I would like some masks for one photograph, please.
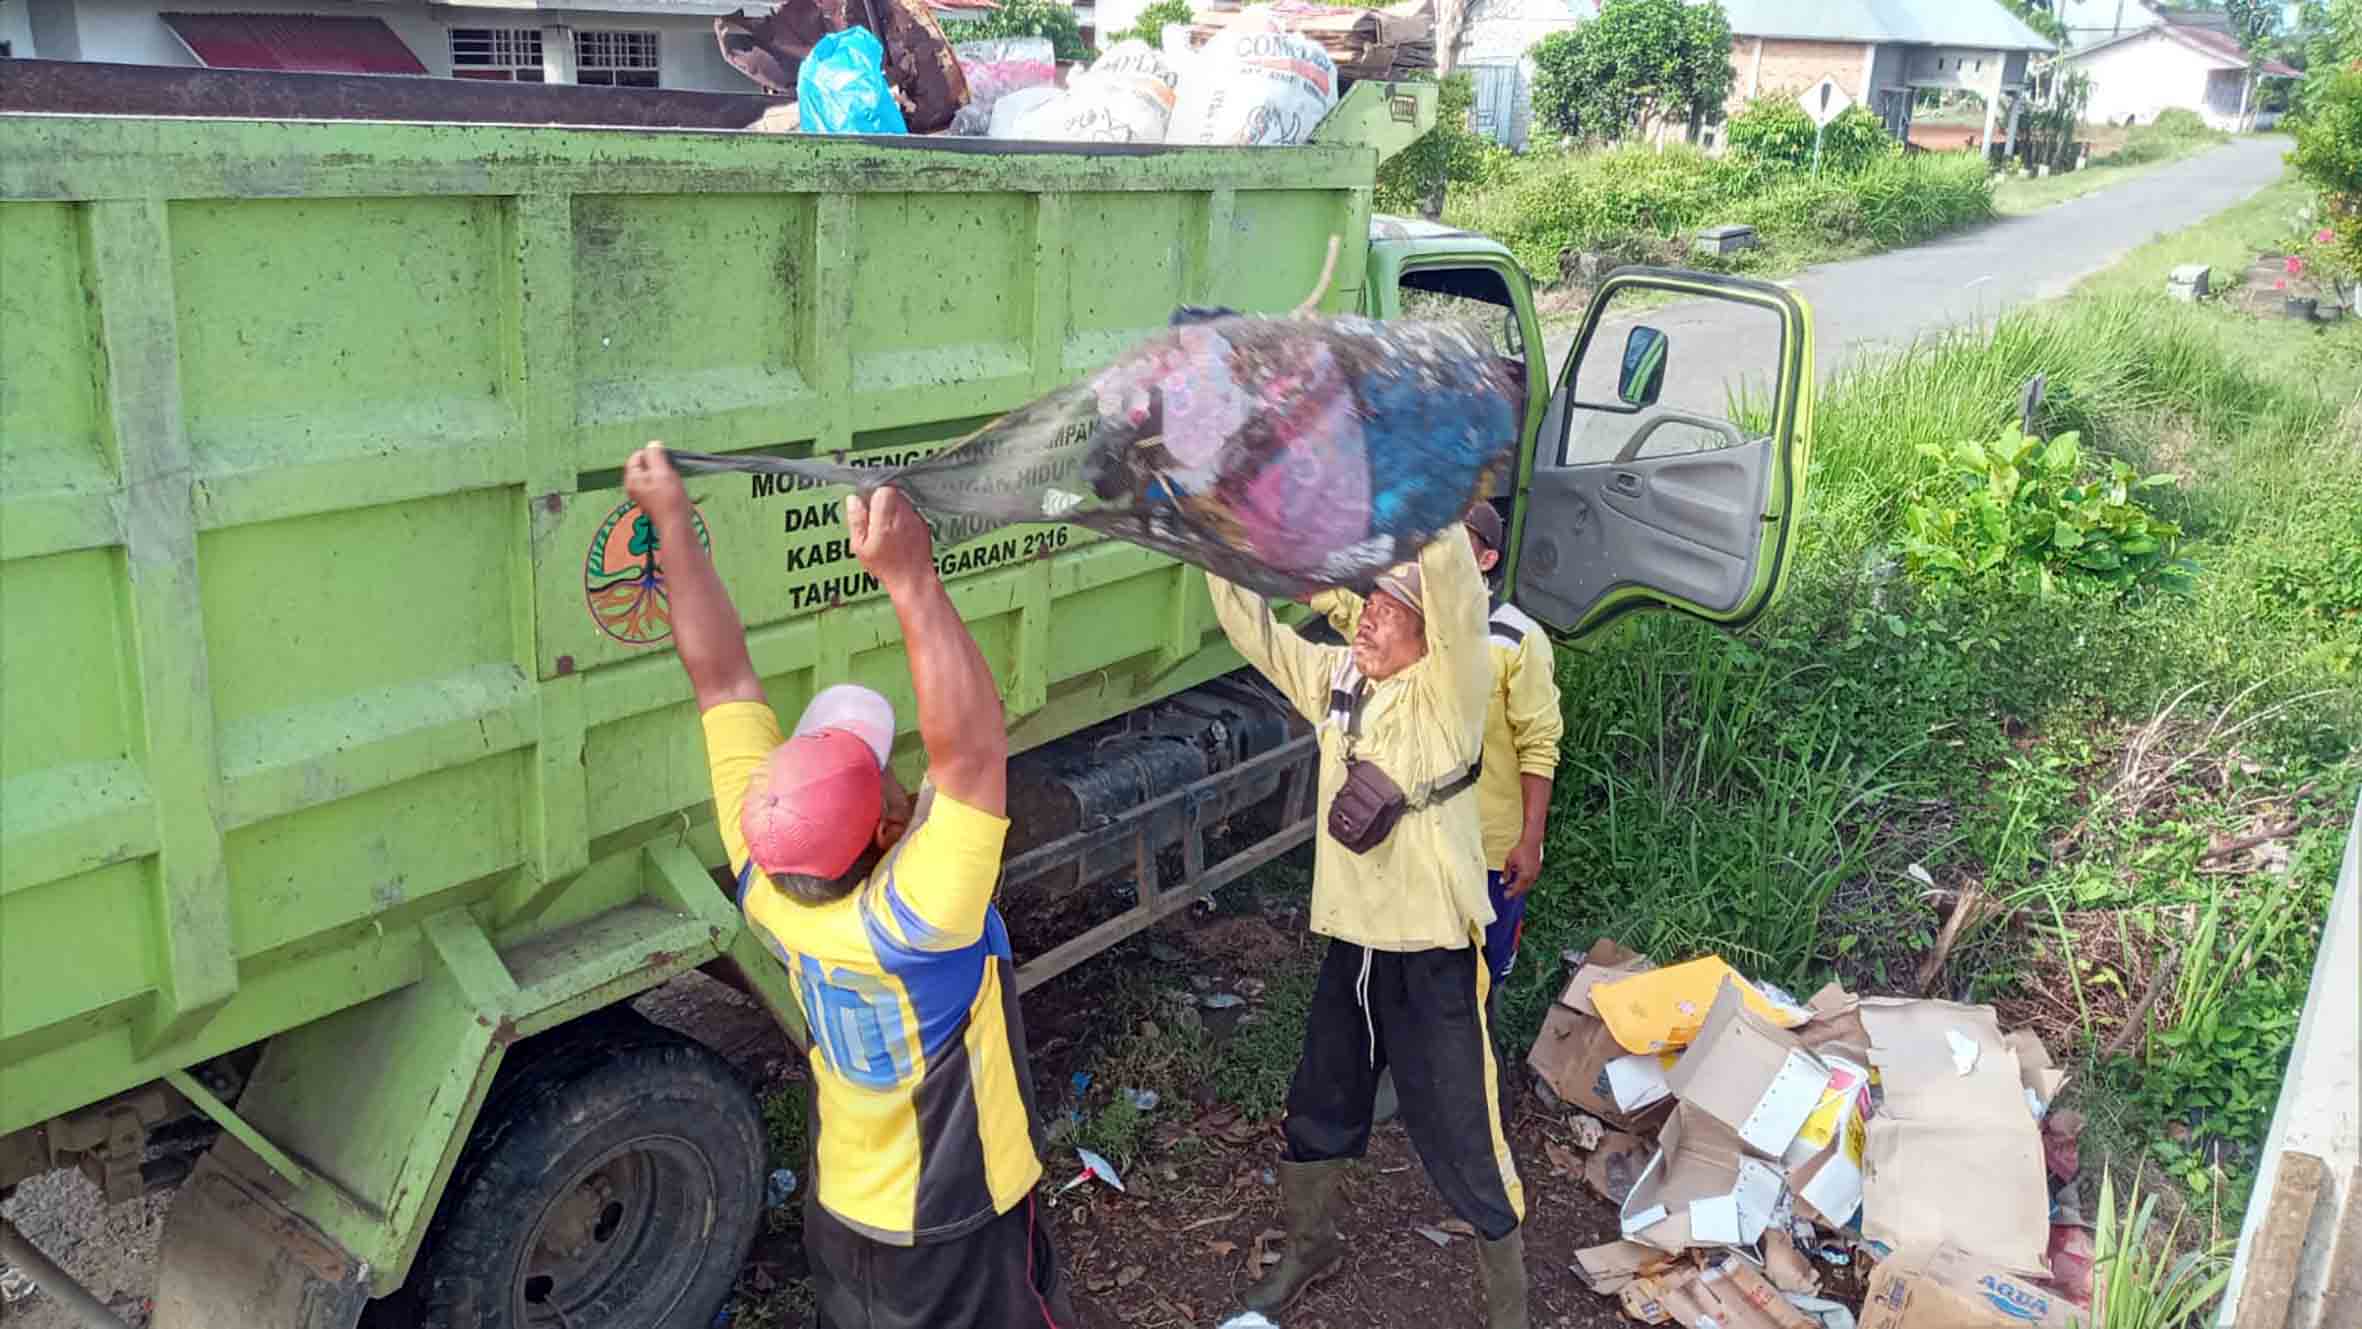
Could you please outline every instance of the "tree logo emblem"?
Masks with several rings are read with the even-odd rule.
[[[584,567],[584,584],[589,613],[603,632],[629,646],[653,645],[672,636],[668,595],[660,562],[661,541],[652,521],[635,503],[626,500],[609,514],[591,539]],[[710,538],[701,514],[692,508],[692,524],[700,545],[710,550]]]

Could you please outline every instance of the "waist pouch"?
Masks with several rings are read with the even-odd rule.
[[[1428,798],[1414,805],[1397,782],[1373,762],[1353,755],[1354,742],[1359,736],[1363,690],[1344,696],[1346,777],[1332,799],[1325,822],[1328,834],[1343,847],[1357,854],[1366,854],[1384,842],[1407,812],[1436,806],[1475,786],[1481,773],[1481,758],[1461,775],[1433,790]]]

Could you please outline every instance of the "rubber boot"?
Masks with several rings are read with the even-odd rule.
[[[1277,1166],[1287,1238],[1280,1263],[1243,1293],[1242,1302],[1248,1309],[1268,1314],[1283,1309],[1316,1281],[1336,1271],[1343,1262],[1344,1249],[1335,1227],[1335,1196],[1350,1160],[1340,1159],[1309,1163],[1280,1162]]]
[[[1520,1227],[1498,1241],[1479,1241],[1479,1249],[1487,1312],[1486,1329],[1529,1329],[1528,1290]]]

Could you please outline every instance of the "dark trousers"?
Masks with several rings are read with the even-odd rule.
[[[1505,1237],[1523,1221],[1524,1197],[1501,1127],[1497,1099],[1497,1074],[1484,1013],[1489,979],[1480,949],[1377,952],[1333,939],[1328,946],[1308,1015],[1303,1054],[1290,1088],[1283,1127],[1289,1161],[1308,1162],[1361,1157],[1366,1151],[1379,1072],[1391,1066],[1404,1122],[1422,1164],[1452,1210],[1489,1241]]]
[[[805,1242],[816,1300],[815,1329],[1078,1329],[1081,1323],[1073,1309],[1046,1223],[1030,1194],[1024,1202],[975,1230],[953,1239],[910,1246],[884,1244],[849,1228],[812,1201],[805,1204]]]

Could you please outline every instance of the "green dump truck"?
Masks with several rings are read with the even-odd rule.
[[[630,1014],[625,1001],[695,966],[728,969],[800,1039],[797,999],[711,878],[721,857],[688,689],[669,652],[663,583],[616,468],[646,438],[704,451],[845,451],[878,464],[910,457],[1107,361],[1187,303],[1285,311],[1313,289],[1332,235],[1343,242],[1326,309],[1467,320],[1524,367],[1531,390],[1520,473],[1496,500],[1512,519],[1515,598],[1567,635],[1652,603],[1739,625],[1774,594],[1801,509],[1812,371],[1808,315],[1780,288],[1693,273],[1626,269],[1602,284],[1555,390],[1528,277],[1490,240],[1371,214],[1374,168],[1433,122],[1432,88],[1361,84],[1303,148],[1230,151],[504,125],[0,114],[0,1187],[77,1166],[117,1200],[174,1184],[155,1314],[165,1329],[346,1329],[379,1297],[418,1325],[705,1329],[762,1218],[763,1132],[749,1092],[711,1052]],[[995,530],[938,551],[951,589],[1002,682],[1016,757],[1017,831],[1004,894],[1030,986],[1308,838],[1311,741],[1223,643],[1196,571],[1136,548],[1048,525]],[[826,683],[857,678],[912,709],[892,613],[844,552],[837,493],[734,475],[692,479],[707,542],[747,617],[754,660],[786,712]],[[1745,326],[1749,366],[1683,358],[1681,331]],[[9,1257],[72,1297],[64,1277],[4,1230]]]

